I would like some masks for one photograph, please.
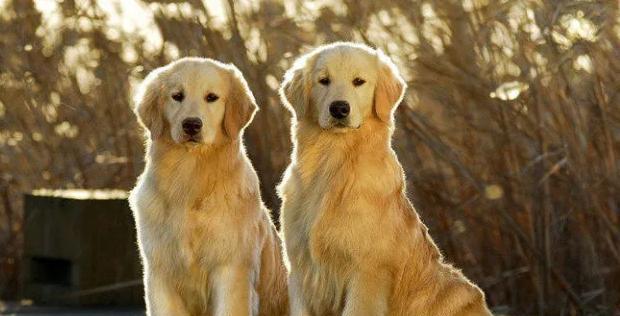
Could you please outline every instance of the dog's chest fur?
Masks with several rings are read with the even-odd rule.
[[[206,179],[200,179],[201,174],[192,174],[191,169],[183,171],[180,167],[171,178],[157,181],[150,181],[149,187],[139,187],[145,194],[141,194],[143,206],[138,209],[146,210],[140,214],[141,226],[150,237],[149,241],[158,244],[148,248],[153,256],[153,260],[158,261],[158,252],[169,258],[172,253],[176,258],[170,263],[182,266],[177,268],[189,268],[195,264],[211,266],[227,259],[228,252],[221,253],[220,249],[229,249],[233,250],[242,244],[243,234],[228,234],[229,228],[246,222],[239,222],[239,216],[233,212],[240,207],[234,205],[239,202],[233,198],[220,186],[196,188],[191,185],[197,182],[207,182]]]
[[[161,162],[146,171],[139,181],[131,196],[139,197],[134,208],[142,254],[146,265],[153,271],[168,278],[186,296],[197,297],[187,302],[207,302],[211,288],[209,273],[215,267],[239,260],[241,256],[256,253],[251,250],[257,247],[250,238],[252,231],[259,227],[250,224],[259,222],[255,218],[259,213],[253,211],[251,202],[243,198],[246,192],[237,186],[226,186],[227,177],[217,178],[218,184],[213,184],[215,175],[196,168],[196,162],[186,158],[171,165]],[[235,227],[238,233],[230,234],[230,227]],[[198,310],[206,306],[196,306]]]
[[[298,156],[298,164],[291,165],[281,187],[284,198],[282,215],[288,254],[293,266],[300,269],[306,303],[312,306],[316,314],[326,315],[339,313],[346,291],[346,286],[351,275],[368,261],[390,257],[387,253],[395,249],[385,242],[392,239],[384,237],[394,232],[386,231],[381,227],[393,227],[393,225],[384,225],[385,221],[397,221],[385,202],[400,186],[400,171],[391,155],[381,152],[373,156],[364,155],[360,156],[347,152],[330,152],[328,156],[321,148],[309,148]],[[326,311],[325,306],[332,306]]]

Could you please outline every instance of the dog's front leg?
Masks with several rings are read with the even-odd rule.
[[[172,282],[163,277],[151,272],[146,272],[144,277],[146,306],[148,316],[162,316],[175,315],[184,316],[189,315],[178,292],[171,286]]]
[[[389,273],[382,271],[367,270],[356,273],[353,277],[347,288],[346,298],[343,316],[372,316],[387,315],[389,310],[388,304],[390,289],[389,290],[390,280]]]
[[[236,266],[223,266],[217,269],[214,273],[215,296],[214,307],[216,316],[245,316],[256,315],[258,311],[257,294],[254,287],[253,277],[250,269],[246,267]]]
[[[301,286],[299,278],[292,270],[289,276],[289,298],[291,306],[291,316],[310,316],[308,309],[305,305]]]

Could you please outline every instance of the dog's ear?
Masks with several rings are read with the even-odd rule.
[[[225,111],[223,124],[226,135],[232,139],[236,139],[244,128],[249,124],[258,108],[254,97],[247,83],[242,74],[232,63],[229,68],[231,77],[231,88],[225,104]]]
[[[135,106],[134,110],[139,122],[150,134],[150,138],[154,140],[162,135],[164,130],[164,123],[163,115],[160,104],[161,100],[161,92],[163,89],[163,84],[161,78],[164,68],[158,68],[147,75],[143,82],[140,84],[134,97],[134,102]]]
[[[299,120],[305,116],[309,105],[310,82],[308,78],[308,69],[314,57],[307,55],[296,60],[290,69],[285,74],[279,90],[281,100],[285,107]]]
[[[401,102],[407,86],[404,80],[400,74],[395,64],[381,50],[377,50],[378,67],[377,82],[374,95],[374,109],[375,113],[380,120],[386,123],[391,124],[393,117],[393,111]]]

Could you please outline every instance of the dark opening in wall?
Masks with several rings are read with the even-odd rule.
[[[60,285],[67,286],[71,285],[71,279],[72,263],[70,260],[53,258],[39,257],[33,257],[31,260],[31,274],[32,282],[35,283],[53,285]]]

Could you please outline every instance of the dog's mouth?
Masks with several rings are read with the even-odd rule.
[[[352,126],[346,121],[334,121],[332,125],[324,129],[329,130],[331,130],[337,133],[344,133],[353,130],[359,129],[360,128],[359,124],[358,126]]]
[[[202,139],[200,137],[196,136],[187,136],[183,143],[190,145],[197,145],[202,143]]]
[[[334,118],[329,118],[328,120],[322,121],[318,121],[317,123],[322,130],[326,132],[337,133],[345,133],[359,129],[361,126],[362,122],[353,122],[356,121],[349,118],[338,119]]]

